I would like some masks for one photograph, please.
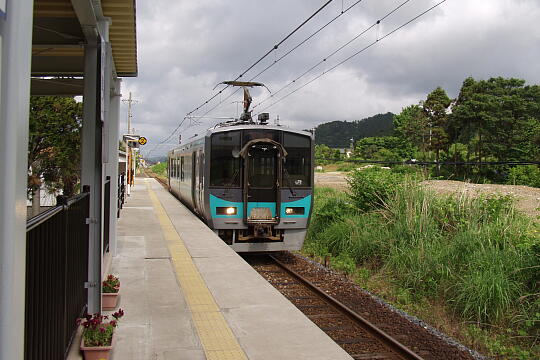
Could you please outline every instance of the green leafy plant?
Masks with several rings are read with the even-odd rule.
[[[160,176],[164,177],[168,176],[167,175],[168,162],[166,161],[154,165],[151,167],[151,171]]]
[[[351,190],[350,198],[355,206],[362,211],[366,211],[381,207],[385,202],[397,189],[405,180],[405,176],[403,174],[391,172],[390,170],[384,169],[377,167],[373,167],[360,170],[356,170],[351,173],[347,179]]]
[[[83,333],[84,345],[88,347],[110,346],[112,342],[112,337],[115,329],[118,325],[119,319],[124,316],[124,311],[121,309],[111,315],[113,319],[109,321],[109,316],[97,313],[92,315],[86,313],[84,321],[78,320],[78,324],[82,324],[83,328]]]
[[[102,292],[105,293],[116,293],[119,291],[120,287],[120,283],[119,278],[111,274],[109,274],[102,284]]]
[[[508,184],[521,185],[525,185],[535,187],[540,187],[540,167],[533,165],[519,165],[510,169],[507,182]]]

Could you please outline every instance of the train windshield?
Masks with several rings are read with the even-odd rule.
[[[212,134],[211,145],[211,158],[210,181],[210,186],[240,187],[241,174],[240,173],[240,161],[241,161],[239,153],[241,149],[241,141],[240,131],[231,131],[231,132]]]
[[[288,154],[285,160],[283,179],[284,185],[290,187],[311,187],[311,139],[307,136],[289,133],[283,133],[283,144]]]
[[[277,150],[271,148],[267,145],[254,145],[249,153],[251,160],[249,162],[248,181],[251,187],[256,188],[273,188],[275,184],[276,162]]]

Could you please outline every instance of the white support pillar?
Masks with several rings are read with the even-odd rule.
[[[8,8],[5,1],[0,1],[0,175],[0,238],[0,315],[0,359],[24,359],[25,289],[26,235],[26,200],[28,128],[30,83],[33,0],[17,0],[8,2]]]
[[[110,240],[109,245],[111,254],[116,257],[117,247],[117,230],[118,192],[118,182],[119,142],[118,144],[119,136],[120,108],[121,94],[121,80],[117,78],[114,78],[111,83],[110,92],[110,104],[108,120],[109,124],[109,156],[107,168],[107,173],[111,178],[111,200],[110,233]]]
[[[110,97],[110,86],[111,82],[113,61],[112,60],[112,50],[108,42],[107,44],[109,23],[109,19],[106,19],[98,21],[98,26],[101,36],[101,79],[103,83],[99,85],[101,94],[99,98],[101,102],[100,106],[101,112],[100,118],[103,122],[102,129],[102,140],[101,144],[102,148],[102,155],[101,159],[103,172],[102,173],[102,195],[103,197],[101,209],[101,229],[103,229],[101,240],[101,280],[106,276],[105,271],[109,271],[110,257],[105,258],[105,241],[110,242],[111,236],[111,230],[110,226],[111,220],[111,196],[113,193],[112,180],[108,171],[109,153],[110,123],[109,119]],[[109,195],[105,192],[105,186],[108,176],[110,180],[109,185]],[[108,232],[104,231],[107,227]],[[108,214],[104,213],[108,210]]]
[[[102,256],[101,252],[102,236],[102,189],[103,185],[102,176],[102,128],[101,99],[102,93],[101,68],[102,64],[101,55],[101,40],[97,33],[94,41],[90,38],[85,46],[84,100],[83,117],[81,167],[81,183],[84,189],[87,185],[90,191],[89,240],[88,297],[88,313],[101,312],[101,266]]]
[[[103,153],[103,161],[105,165],[105,176],[110,176],[110,194],[109,198],[103,200],[109,202],[110,206],[109,221],[109,250],[112,255],[116,255],[117,216],[118,202],[118,150],[120,98],[120,80],[115,77],[114,64],[111,45],[107,42],[102,44],[106,50],[105,57],[106,58],[104,95],[105,103],[105,115],[104,130]],[[110,19],[105,19],[99,22],[101,31],[104,35],[104,39],[107,40],[108,30],[110,23]]]

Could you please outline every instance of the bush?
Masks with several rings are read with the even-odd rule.
[[[158,175],[165,177],[167,176],[167,172],[168,164],[167,162],[161,162],[163,163],[159,163],[151,167],[152,172],[153,172]]]
[[[540,167],[535,165],[518,165],[510,169],[508,178],[507,183],[514,185],[524,185],[534,187],[540,187]]]
[[[382,207],[387,200],[405,180],[405,176],[401,174],[392,172],[386,169],[382,169],[378,167],[373,167],[365,169],[353,171],[347,178],[351,193],[350,197],[355,207],[362,211],[366,211]]]
[[[335,269],[339,271],[343,272],[347,274],[354,274],[356,269],[356,263],[354,259],[348,254],[347,253],[343,253],[335,257],[331,263],[331,266]]]
[[[314,194],[315,199],[306,241],[312,239],[317,240],[325,229],[332,223],[346,218],[350,214],[354,212],[354,209],[345,193],[329,188],[322,188],[316,187]]]

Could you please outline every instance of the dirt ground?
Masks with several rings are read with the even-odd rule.
[[[540,188],[536,188],[517,185],[477,184],[446,180],[429,180],[422,183],[428,188],[443,194],[463,194],[473,196],[477,196],[481,194],[491,194],[510,195],[517,199],[516,207],[536,220],[540,220]],[[315,175],[315,185],[334,188],[342,190],[346,190],[348,186],[345,177],[347,173],[341,172],[329,172],[321,173],[317,172]]]
[[[315,186],[328,187],[342,190],[346,190],[348,188],[348,184],[345,178],[346,173],[342,172],[315,172]]]
[[[540,220],[540,188],[516,185],[482,184],[475,184],[457,181],[443,180],[429,180],[422,183],[428,188],[432,189],[438,193],[449,194],[461,194],[473,196],[477,196],[481,194],[493,194],[508,195],[517,198],[516,207],[534,219]]]

